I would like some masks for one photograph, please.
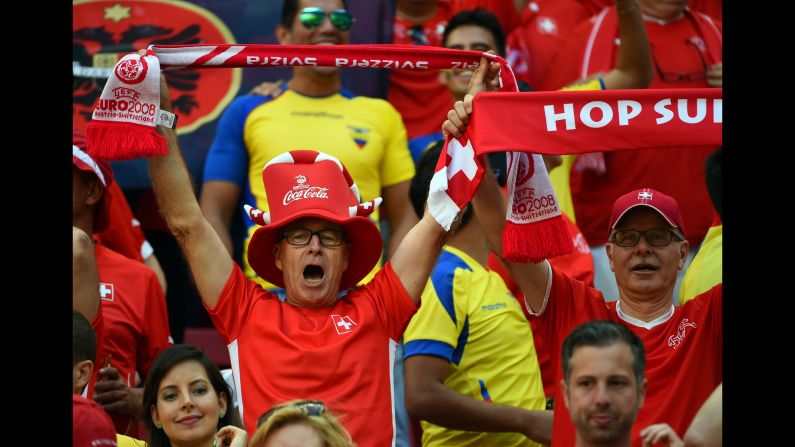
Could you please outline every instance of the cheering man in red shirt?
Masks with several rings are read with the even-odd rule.
[[[626,325],[644,342],[648,361],[646,370],[649,386],[632,433],[632,445],[641,445],[639,429],[665,420],[677,433],[684,433],[700,407],[722,380],[722,283],[679,307],[673,306],[673,293],[677,272],[683,268],[689,247],[677,200],[659,191],[646,188],[626,193],[614,202],[608,228],[607,254],[619,288],[619,300],[606,303],[601,292],[557,271],[548,262],[517,264],[506,262],[512,275],[524,294],[528,312],[534,316],[537,329],[550,352],[560,352],[563,341],[576,326],[591,320],[609,320]],[[472,202],[478,215],[493,217],[480,221],[495,253],[502,255],[502,230],[505,224],[505,200],[493,176],[486,174]],[[552,441],[554,445],[575,445],[575,428],[567,411],[554,411]],[[456,103],[443,127],[448,132],[458,135],[465,130],[472,108],[472,95],[467,95],[465,101]],[[472,82],[468,93],[487,90],[487,85]],[[554,366],[557,384],[564,378],[560,363]],[[557,409],[562,400],[558,389],[555,399]],[[685,374],[696,369],[699,374]]]
[[[244,276],[199,208],[172,129],[158,128],[168,141],[169,156],[150,158],[151,175],[160,207],[187,258],[204,304],[229,348],[237,396],[241,397],[240,409],[247,432],[253,433],[258,416],[276,404],[295,399],[320,399],[337,415],[359,446],[394,445],[394,428],[391,375],[397,341],[417,307],[419,299],[447,233],[428,213],[410,230],[391,259],[367,285],[349,290],[370,271],[382,253],[382,240],[378,229],[367,216],[380,204],[380,198],[360,204],[358,190],[344,166],[328,154],[307,150],[296,150],[276,156],[262,169],[270,210],[267,214],[249,207],[248,214],[260,227],[253,235],[248,253],[249,263],[261,277],[286,289],[286,297],[270,293]],[[161,81],[161,109],[171,110],[165,81]]]

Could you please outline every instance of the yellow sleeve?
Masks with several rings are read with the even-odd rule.
[[[687,270],[680,286],[679,295],[679,304],[681,305],[698,295],[710,289],[719,283],[722,283],[722,225],[710,228],[706,236],[698,253],[691,263]]]
[[[407,132],[400,115],[394,107],[390,104],[386,102],[385,125],[385,133],[384,137],[386,145],[381,167],[382,188],[390,186],[406,181],[410,181],[413,177],[415,173],[414,163],[408,148],[407,139]]]
[[[573,91],[596,90],[606,90],[603,80],[601,78],[597,78],[588,81],[581,84],[567,85],[560,89],[560,91]]]
[[[116,433],[117,440],[117,447],[146,447],[147,445],[146,441],[136,439],[128,436]]]
[[[570,172],[575,159],[575,155],[562,155],[563,162],[562,165],[553,170],[549,173],[549,177],[558,200],[562,212],[574,222],[576,222],[570,187]]]

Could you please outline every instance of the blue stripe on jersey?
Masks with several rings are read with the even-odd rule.
[[[216,134],[209,151],[205,162],[203,178],[204,182],[217,180],[226,181],[237,184],[242,187],[248,177],[248,154],[244,141],[244,128],[248,115],[257,107],[271,100],[270,96],[246,95],[235,99],[223,113],[216,129]]]
[[[425,339],[418,339],[405,343],[404,350],[404,359],[414,355],[430,355],[440,357],[449,362],[450,362],[453,354],[453,347],[446,343],[437,340]]]
[[[431,144],[444,139],[442,132],[437,132],[431,134],[415,137],[408,141],[409,149],[416,166],[418,162],[425,149],[429,147]]]
[[[605,85],[604,81],[602,77],[599,77],[598,80],[602,91],[603,90],[607,90],[607,89]]]
[[[341,96],[342,96],[348,99],[352,99],[356,97],[357,95],[351,91],[344,88],[342,88],[339,92]]]
[[[464,349],[468,341],[468,315],[467,315],[460,335],[457,342],[457,346],[453,353],[452,357],[450,361],[458,366],[464,353]]]
[[[457,323],[454,304],[453,289],[453,282],[456,268],[461,268],[468,271],[473,271],[463,260],[456,255],[443,249],[440,254],[431,276],[431,281],[437,296],[454,323]]]
[[[480,386],[481,395],[484,401],[488,402],[492,401],[485,384],[484,381],[479,379],[478,382]]]

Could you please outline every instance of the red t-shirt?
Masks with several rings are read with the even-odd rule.
[[[684,220],[687,238],[694,249],[700,244],[710,225],[713,209],[706,187],[703,164],[715,147],[687,147],[637,150],[604,153],[606,171],[600,174],[592,170],[579,171],[575,166],[571,172],[571,192],[577,220],[585,237],[592,246],[603,245],[607,241],[610,210],[615,199],[629,191],[645,187],[653,188],[673,196],[679,204]],[[667,76],[674,77],[678,74],[688,74],[693,80],[678,82],[663,81],[655,68],[655,75],[649,89],[709,87],[702,72],[720,59],[721,47],[720,24],[698,13],[688,13],[682,19],[663,25],[651,20],[644,21],[655,64]],[[588,74],[609,70],[615,65],[618,49],[614,42],[618,35],[615,9],[608,9],[607,14],[584,22],[573,31],[562,48],[547,79],[546,89],[556,89]],[[589,43],[595,23],[598,31]]]
[[[255,431],[257,418],[272,406],[296,399],[315,399],[323,401],[340,420],[359,446],[390,446],[394,437],[392,390],[392,370],[397,343],[417,307],[408,295],[391,266],[388,262],[367,285],[351,290],[332,307],[317,309],[302,308],[281,302],[276,295],[268,292],[252,281],[235,265],[215,307],[207,309],[213,322],[228,346],[240,408],[246,430],[251,434]]]
[[[439,82],[439,70],[391,70],[390,77],[388,100],[401,114],[409,139],[438,132],[453,104],[453,98],[447,86]],[[518,15],[515,10],[512,0],[439,0],[435,15],[418,25],[411,21],[395,16],[393,28],[393,43],[404,45],[424,45],[441,47],[444,30],[449,19],[459,11],[479,7],[484,7],[496,15],[507,34],[518,22]],[[411,31],[414,27],[418,32]]]
[[[722,380],[722,283],[678,307],[674,307],[671,315],[659,319],[654,326],[647,329],[637,325],[618,314],[617,301],[606,303],[601,292],[553,270],[549,296],[541,315],[535,318],[534,330],[542,336],[551,352],[558,353],[550,359],[557,376],[555,382],[559,384],[563,377],[560,361],[562,343],[571,331],[580,324],[593,320],[608,320],[625,325],[644,341],[647,363],[645,373],[648,385],[644,403],[632,428],[632,446],[641,446],[639,431],[651,424],[666,422],[679,434],[685,433],[697,411]],[[575,444],[576,433],[558,384],[556,390],[555,409],[553,423],[553,446],[570,446]]]
[[[135,372],[138,371],[143,380],[157,355],[173,343],[169,329],[167,307],[163,292],[154,272],[142,264],[119,254],[98,243],[94,246],[100,285],[100,296],[104,335],[101,345],[102,349],[97,359],[98,364],[92,375],[92,385],[95,381],[105,354],[111,354],[111,365],[117,369],[129,387],[135,386]],[[113,417],[117,432],[133,436],[128,430],[129,421],[125,418]]]

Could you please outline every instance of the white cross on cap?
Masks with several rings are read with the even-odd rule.
[[[638,193],[638,199],[643,200],[651,200],[653,196],[654,195],[650,192],[644,191]]]

